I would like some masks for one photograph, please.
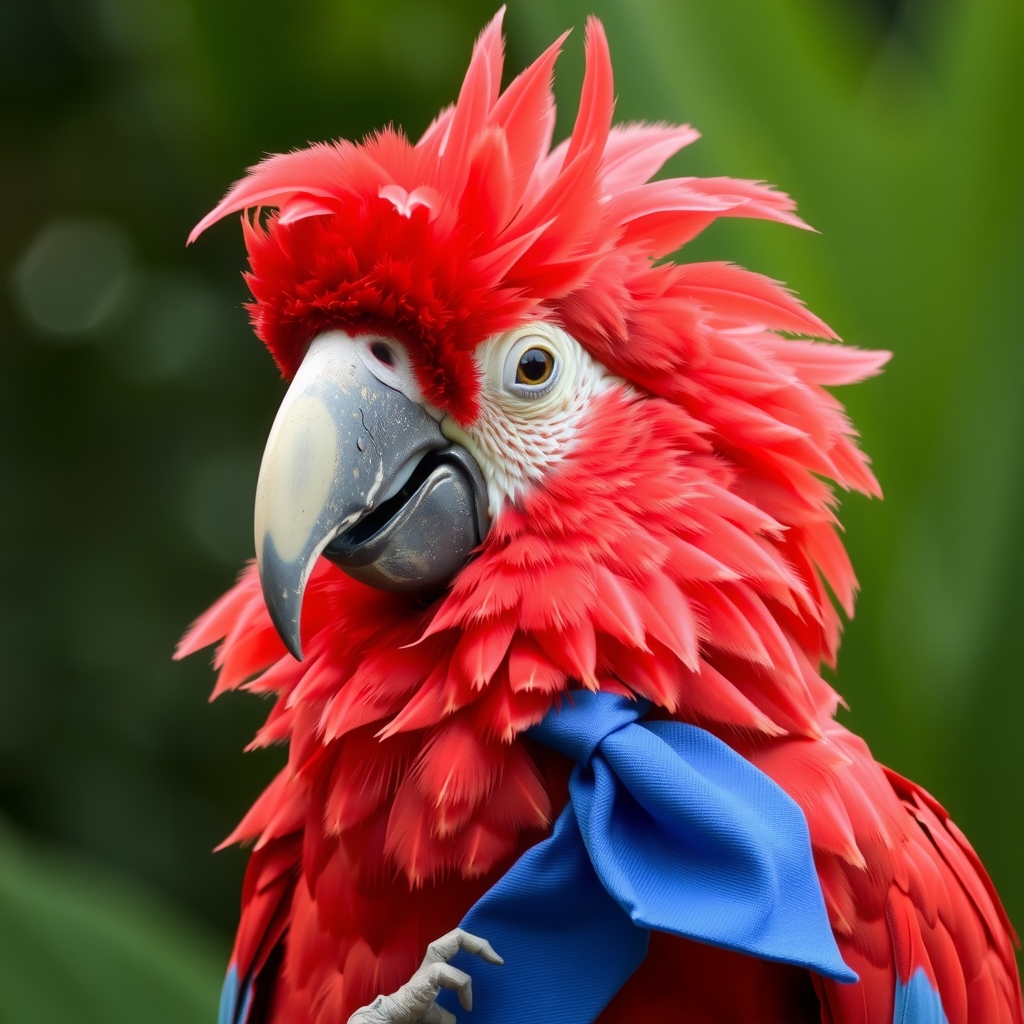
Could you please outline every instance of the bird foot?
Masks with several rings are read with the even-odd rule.
[[[467,1011],[472,1009],[472,981],[470,975],[450,965],[448,961],[461,950],[480,956],[487,963],[501,965],[503,961],[486,940],[470,934],[460,929],[455,929],[430,944],[420,967],[408,982],[392,994],[378,996],[372,1003],[357,1010],[349,1019],[348,1024],[455,1024],[456,1017],[436,1003],[436,998],[441,988],[453,990],[458,994],[460,1005]]]

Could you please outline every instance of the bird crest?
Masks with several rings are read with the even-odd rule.
[[[312,336],[331,327],[377,328],[399,337],[410,349],[425,398],[463,423],[476,415],[478,383],[472,352],[484,339],[532,317],[580,328],[581,341],[614,370],[649,387],[643,368],[666,359],[656,325],[641,334],[629,328],[638,293],[664,290],[671,276],[653,262],[680,248],[720,216],[758,217],[804,227],[789,197],[754,181],[690,177],[648,182],[668,158],[700,136],[689,125],[641,124],[611,126],[615,95],[608,43],[600,23],[592,17],[586,29],[586,71],[576,123],[570,137],[552,149],[555,109],[551,77],[565,34],[501,92],[503,60],[502,9],[485,29],[476,44],[457,102],[440,113],[416,144],[390,126],[357,143],[338,141],[268,158],[253,168],[195,228],[191,240],[228,213],[276,208],[269,217],[244,219],[254,326],[286,376],[292,376]],[[719,265],[691,283],[690,318],[724,327],[756,323],[805,335],[833,337],[827,326],[781,289],[755,285],[735,268]]]

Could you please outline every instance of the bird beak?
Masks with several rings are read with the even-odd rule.
[[[353,577],[380,589],[410,592],[437,592],[451,580],[485,537],[489,525],[485,482],[478,466],[465,449],[449,441],[427,410],[378,378],[365,340],[334,331],[314,339],[284,398],[271,429],[260,470],[255,501],[255,546],[263,593],[272,620],[290,652],[301,661],[300,615],[304,590],[317,559],[322,553]]]

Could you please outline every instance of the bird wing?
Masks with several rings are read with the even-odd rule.
[[[845,961],[859,974],[859,983],[847,986],[816,977],[824,1024],[871,1024],[894,1019],[894,1007],[905,1013],[908,1002],[933,1001],[937,992],[947,1024],[1022,1024],[1021,992],[1014,951],[1017,939],[992,884],[974,850],[943,808],[923,789],[874,761],[864,741],[833,721],[825,726],[823,739],[783,739],[750,754],[751,760],[780,784],[801,805],[809,823],[815,859],[831,922]]]

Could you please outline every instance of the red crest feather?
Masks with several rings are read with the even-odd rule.
[[[415,145],[390,127],[357,145],[344,141],[268,158],[252,169],[194,229],[189,241],[230,212],[251,211],[243,221],[250,264],[251,313],[255,329],[287,377],[294,373],[310,339],[331,326],[383,330],[402,339],[411,350],[424,396],[465,424],[475,416],[477,382],[471,353],[481,341],[530,317],[562,319],[589,328],[579,340],[594,343],[598,356],[628,377],[633,363],[652,365],[645,349],[611,358],[622,340],[621,321],[607,305],[616,297],[623,312],[652,271],[652,261],[683,245],[719,216],[761,217],[803,227],[788,197],[755,182],[694,178],[645,183],[669,157],[699,136],[689,126],[611,125],[614,102],[610,53],[601,23],[591,18],[586,31],[587,68],[577,121],[570,138],[549,152],[554,116],[551,78],[564,35],[501,93],[501,11],[479,38],[456,105],[441,114]],[[830,337],[829,329],[773,283],[721,266],[689,280],[684,294],[697,309],[715,310],[723,321]],[[277,207],[263,224],[258,211]]]

